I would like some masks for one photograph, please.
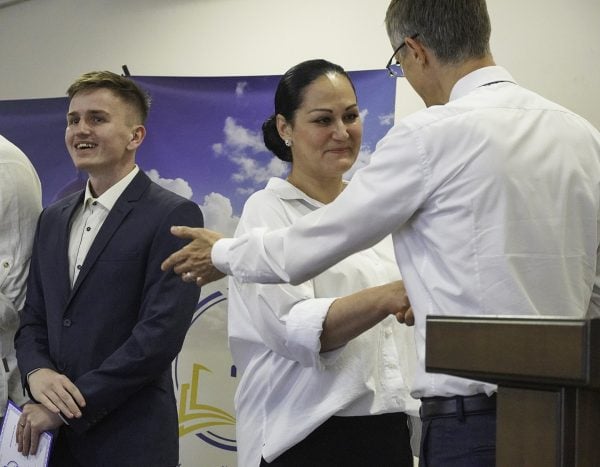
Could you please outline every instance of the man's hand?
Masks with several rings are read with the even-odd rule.
[[[389,314],[393,314],[399,322],[410,326],[414,325],[414,317],[410,301],[405,289],[403,281],[399,280],[386,284],[382,286],[373,288],[373,290],[377,290],[382,292],[381,296],[387,304],[386,306],[389,311]]]
[[[380,286],[365,290],[372,290],[377,293],[384,309],[386,309],[388,314],[393,314],[396,318],[398,322],[406,324],[408,326],[414,325],[414,317],[412,308],[402,280],[399,280]]]
[[[194,282],[199,286],[204,285],[226,276],[213,266],[211,258],[211,253],[212,247],[216,241],[223,237],[221,234],[204,228],[193,228],[181,226],[172,226],[171,233],[177,237],[192,240],[189,244],[169,256],[161,265],[162,270],[166,271],[172,268],[175,274],[181,275],[182,280],[186,282]]]
[[[24,456],[33,455],[37,453],[40,435],[45,431],[51,430],[57,428],[63,424],[63,422],[58,414],[52,412],[45,408],[42,404],[29,403],[24,406],[18,424],[16,438],[18,449]]]
[[[412,307],[408,306],[410,307],[403,313],[396,313],[396,318],[398,322],[406,324],[408,326],[413,326],[415,323]]]
[[[81,417],[81,412],[80,408],[85,406],[86,402],[79,390],[67,377],[47,368],[42,368],[31,373],[28,377],[28,383],[32,396],[47,409],[54,414],[62,413],[65,418]]]

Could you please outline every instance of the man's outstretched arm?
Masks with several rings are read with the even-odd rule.
[[[204,229],[172,228],[175,235],[192,240],[190,244],[169,257],[161,266],[166,270],[172,268],[187,281],[203,285],[230,274],[244,282],[299,284],[315,276],[351,254],[372,246],[391,233],[399,231],[425,201],[428,193],[425,176],[427,167],[423,166],[419,143],[407,128],[397,124],[378,146],[368,165],[357,172],[341,194],[332,202],[300,218],[289,227],[268,231],[263,228],[256,228],[235,239],[224,238],[219,233]],[[391,136],[398,132],[397,139]]]

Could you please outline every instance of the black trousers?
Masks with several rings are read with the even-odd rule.
[[[55,435],[55,437],[50,458],[49,467],[86,467],[86,465],[79,462],[72,454],[64,438],[64,434],[60,433],[64,430],[60,430]],[[142,467],[124,460],[123,463],[119,463],[119,465],[126,465],[129,467]],[[102,458],[98,457],[92,459],[97,466],[102,460]],[[167,467],[179,467],[177,466],[164,466]],[[105,463],[108,466],[113,464]],[[105,465],[103,462],[101,465]]]
[[[413,457],[410,445],[410,437],[406,413],[393,413],[369,416],[341,417],[334,416],[327,420],[306,438],[269,463],[263,459],[260,466],[271,467],[406,467],[413,467]]]
[[[422,399],[423,403],[421,410],[422,425],[421,448],[419,463],[419,467],[495,467],[496,419],[496,396],[487,397],[484,393],[472,396],[439,397]]]
[[[51,467],[85,467],[79,462],[78,462],[69,449],[68,445],[65,438],[64,429],[60,429],[55,432],[55,437],[53,442],[49,465]]]

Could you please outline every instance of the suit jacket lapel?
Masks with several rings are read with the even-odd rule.
[[[81,284],[87,276],[115,233],[129,213],[135,206],[148,186],[151,182],[149,178],[140,170],[119,198],[111,210],[91,246],[87,254],[79,274],[71,292],[71,298],[76,294]]]

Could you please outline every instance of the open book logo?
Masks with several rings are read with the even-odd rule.
[[[233,452],[237,451],[235,431],[236,420],[234,414],[233,400],[237,383],[236,372],[227,345],[226,296],[219,291],[210,294],[208,285],[203,290],[182,351],[174,362],[174,381],[178,397],[179,439],[194,436],[203,442],[206,449],[214,448],[221,450]]]

